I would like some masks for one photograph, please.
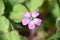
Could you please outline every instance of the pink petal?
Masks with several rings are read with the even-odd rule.
[[[22,20],[22,24],[25,25],[27,25],[30,21],[30,19],[24,18]]]
[[[28,27],[30,30],[34,30],[35,29],[35,25],[33,21],[32,21],[28,24]]]
[[[32,13],[32,17],[34,18],[40,15],[39,14],[37,11],[33,11]]]
[[[30,18],[30,14],[27,10],[27,12],[25,12],[23,16],[26,18]]]
[[[33,20],[36,25],[40,25],[42,21],[41,19],[37,18],[33,19]]]

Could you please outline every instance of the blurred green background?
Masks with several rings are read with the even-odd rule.
[[[0,0],[0,40],[60,40],[60,0]],[[27,26],[22,25],[21,21],[23,17],[23,15],[25,11],[28,11],[32,12],[33,10],[37,10],[40,14],[38,18],[41,18],[42,20],[42,24],[41,25],[36,27],[35,30],[31,31],[32,30],[29,30]]]

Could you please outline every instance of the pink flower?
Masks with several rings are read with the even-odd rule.
[[[41,24],[42,20],[38,18],[35,17],[39,16],[39,13],[36,11],[31,12],[33,13],[29,13],[28,11],[26,12],[25,12],[23,16],[24,18],[22,20],[22,24],[24,25],[28,25],[28,27],[30,30],[34,30],[35,29],[35,25],[39,25],[38,26]]]

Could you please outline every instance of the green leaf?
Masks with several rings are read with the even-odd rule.
[[[59,35],[58,37],[60,38],[60,17],[58,17],[56,21],[56,25],[57,29],[56,34]]]
[[[21,35],[21,40],[27,40],[27,38],[22,36]]]
[[[0,32],[0,40],[9,40],[9,34],[5,33],[1,31]]]
[[[8,32],[9,24],[8,18],[7,20],[4,16],[0,16],[0,31],[7,32]]]
[[[4,12],[4,5],[3,0],[0,0],[0,17]]]
[[[53,10],[52,11],[52,12],[54,16],[55,17],[59,17],[60,15],[59,9],[59,5],[56,3]]]
[[[31,0],[28,2],[27,0],[26,4],[27,6],[30,10],[31,11],[36,10],[39,6],[43,6],[42,5],[44,1],[45,0]]]
[[[0,32],[0,40],[20,40],[20,36],[18,35],[17,31],[13,30],[15,31],[11,31],[10,33],[5,33],[1,31]]]
[[[20,36],[18,35],[17,31],[11,31],[9,35],[9,39],[12,40],[20,40]]]
[[[10,14],[10,19],[17,23],[21,22],[21,21],[23,17],[24,12],[28,10],[22,5],[20,4],[17,5],[16,4],[13,8],[13,10]]]
[[[57,29],[59,29],[60,31],[60,17],[58,17],[56,21],[56,25]]]
[[[19,4],[25,1],[26,0],[8,0],[12,5]]]
[[[60,30],[60,20],[59,20],[57,25]]]
[[[48,38],[46,39],[49,40],[55,40],[59,38],[58,36],[60,36],[56,34],[56,33],[54,34]]]

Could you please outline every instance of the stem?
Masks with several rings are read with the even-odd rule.
[[[34,30],[30,30],[30,36],[28,40],[34,40],[34,36],[35,32]]]
[[[11,29],[14,30],[14,28],[12,24],[11,25]]]
[[[46,0],[45,2],[44,2],[42,7],[43,7],[42,19],[44,19],[46,16],[46,8],[48,4]]]
[[[32,37],[33,35],[34,37],[35,31],[35,30],[31,30],[30,32]]]

